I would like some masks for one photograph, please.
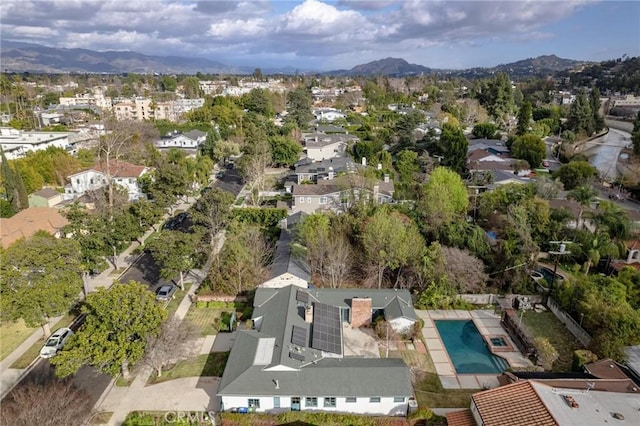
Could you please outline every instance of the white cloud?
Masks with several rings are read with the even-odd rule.
[[[219,39],[245,39],[249,37],[259,37],[265,34],[267,31],[264,20],[260,18],[244,20],[230,20],[226,19],[222,21],[211,24],[210,28],[207,32],[207,35]]]

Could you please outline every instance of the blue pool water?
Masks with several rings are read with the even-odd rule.
[[[488,349],[481,335],[472,320],[436,320],[435,324],[450,358],[454,365],[456,372],[460,374],[496,374],[501,373],[508,368],[508,363],[503,359],[492,354]]]

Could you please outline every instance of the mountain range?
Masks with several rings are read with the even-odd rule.
[[[127,51],[96,51],[85,49],[54,48],[35,44],[3,40],[0,50],[3,72],[64,73],[105,73],[109,74],[130,73],[194,74],[198,72],[212,74],[251,74],[256,68],[246,67],[235,67],[207,59],[200,58],[169,56],[153,56]],[[474,68],[462,70],[433,69],[422,65],[412,64],[401,58],[387,58],[359,65],[347,70],[338,70],[319,73],[324,75],[347,76],[361,76],[382,75],[401,77],[415,75],[443,74],[471,78],[484,77],[499,72],[506,72],[513,77],[523,77],[550,74],[583,65],[588,62],[560,58],[554,55],[547,55],[488,68]],[[262,70],[266,74],[293,74],[292,68]],[[313,74],[318,72],[310,71],[304,73]]]

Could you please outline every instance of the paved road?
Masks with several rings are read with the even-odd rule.
[[[229,170],[225,170],[224,175],[221,179],[217,179],[211,186],[231,193],[235,198],[240,193],[244,185],[243,180],[236,169]]]
[[[630,144],[630,134],[620,130],[611,128],[604,144],[598,144],[583,153],[589,156],[589,160],[592,165],[597,168],[602,179],[608,182],[614,182],[619,175],[616,166],[620,154],[623,148]]]

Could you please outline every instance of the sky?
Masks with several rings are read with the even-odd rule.
[[[134,0],[3,0],[0,9],[0,39],[35,43],[53,47],[80,48],[95,50],[128,50],[150,55],[200,57],[215,60],[226,65],[323,71],[351,68],[356,65],[388,57],[403,58],[409,62],[439,69],[461,69],[475,67],[488,67],[537,56],[554,54],[567,59],[599,61],[627,56],[640,56],[640,1],[442,1],[420,0],[311,0],[295,1],[273,0],[242,1]]]

